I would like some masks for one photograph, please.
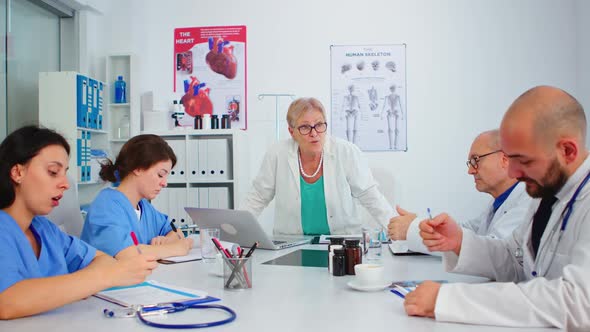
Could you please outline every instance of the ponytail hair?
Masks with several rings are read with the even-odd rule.
[[[102,163],[99,175],[103,180],[115,183],[123,180],[133,171],[139,169],[144,170],[149,168],[159,162],[171,160],[173,168],[177,161],[175,153],[165,140],[159,136],[151,134],[144,134],[133,137],[123,145],[114,163],[109,159]]]

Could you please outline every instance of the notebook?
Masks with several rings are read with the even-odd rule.
[[[426,254],[409,250],[408,246],[406,241],[390,241],[392,242],[388,244],[389,248],[393,255],[399,256],[420,255],[428,255]]]
[[[313,237],[307,236],[277,236],[269,237],[253,215],[248,211],[239,210],[221,209],[197,208],[186,207],[185,210],[196,224],[201,228],[220,228],[221,232],[220,236],[221,240],[237,243],[244,247],[250,247],[255,242],[259,242],[258,248],[264,249],[277,250],[309,243]]]

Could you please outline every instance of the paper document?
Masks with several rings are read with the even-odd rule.
[[[400,293],[405,296],[406,294],[415,290],[417,286],[423,282],[425,281],[423,280],[410,280],[406,281],[398,281],[392,282],[392,284],[388,287],[396,290]],[[434,280],[434,282],[441,283],[447,283],[447,280]]]
[[[187,255],[183,256],[174,256],[159,260],[161,262],[165,264],[176,263],[191,261],[200,260],[202,259],[201,250],[200,248],[192,248]]]
[[[150,280],[133,286],[110,288],[93,295],[104,300],[127,307],[134,305],[147,305],[172,302],[181,302],[197,300],[204,302],[214,301],[219,299],[208,297],[206,292],[160,283],[154,280]]]

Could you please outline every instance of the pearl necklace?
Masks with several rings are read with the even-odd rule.
[[[309,175],[304,171],[301,159],[301,152],[299,151],[298,155],[298,159],[301,173],[304,177],[309,178],[314,178],[319,172],[321,168],[323,161],[323,153],[324,155],[323,149],[320,158],[320,160],[318,166],[316,170],[313,174]]]

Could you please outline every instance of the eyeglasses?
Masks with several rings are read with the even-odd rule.
[[[474,169],[478,169],[478,164],[480,160],[481,159],[485,157],[502,151],[503,150],[497,150],[492,152],[491,152],[481,155],[475,155],[470,158],[466,163],[466,164],[468,168],[473,167]]]
[[[327,129],[327,123],[325,122],[322,122],[318,123],[313,126],[308,125],[304,125],[297,127],[298,130],[300,134],[305,135],[309,135],[314,128],[317,133],[324,133]]]

